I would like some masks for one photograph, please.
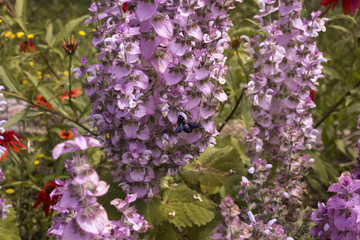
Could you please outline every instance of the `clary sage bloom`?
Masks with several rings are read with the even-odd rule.
[[[320,31],[325,31],[325,19],[319,18],[321,12],[312,12],[310,21],[301,17],[302,3],[296,0],[259,0],[261,8],[256,18],[262,27],[260,30],[266,32],[265,37],[256,36],[251,39],[245,36],[241,37],[246,41],[246,50],[254,60],[254,71],[248,84],[246,92],[252,102],[252,116],[255,124],[245,139],[249,145],[251,161],[253,165],[249,170],[251,176],[250,180],[243,179],[239,194],[240,200],[247,203],[249,210],[255,213],[256,224],[254,224],[253,236],[269,237],[271,232],[261,227],[272,218],[277,219],[276,232],[274,236],[286,238],[301,233],[297,222],[300,218],[305,223],[301,226],[306,228],[309,222],[310,211],[303,211],[301,207],[301,200],[306,191],[302,178],[306,175],[312,159],[302,154],[301,150],[310,149],[315,142],[318,132],[312,127],[313,121],[309,109],[315,107],[310,92],[316,90],[317,80],[322,77],[322,63],[326,61],[316,45],[316,38]],[[269,179],[270,173],[277,178]]]
[[[311,235],[320,239],[327,239],[342,240],[340,239],[356,240],[360,238],[360,207],[360,140],[359,138],[357,145],[359,152],[358,162],[355,169],[351,175],[349,172],[343,172],[339,178],[338,177],[339,182],[331,185],[328,189],[328,192],[333,192],[337,194],[328,199],[326,204],[322,203],[318,203],[318,209],[312,213],[311,219],[316,225],[311,230]],[[358,115],[357,127],[360,131],[360,115]]]
[[[64,182],[57,179],[55,180],[56,187],[50,194],[50,198],[58,198],[58,203],[51,208],[57,211],[59,215],[54,217],[52,226],[47,232],[59,239],[65,240],[80,239],[102,239],[106,240],[115,239],[138,239],[139,234],[147,231],[148,225],[144,217],[137,214],[135,208],[128,205],[136,199],[136,195],[128,195],[125,200],[116,199],[111,202],[119,211],[123,213],[123,217],[118,221],[110,221],[104,207],[97,202],[97,197],[102,196],[108,191],[109,187],[106,182],[100,180],[98,174],[88,162],[87,157],[84,153],[87,148],[101,146],[99,141],[90,137],[84,137],[77,134],[76,129],[74,129],[74,140],[69,140],[59,144],[53,150],[53,156],[55,160],[63,154],[76,151],[76,153],[71,160],[67,160],[65,164],[66,170],[70,172],[71,178]]]
[[[166,174],[173,176],[184,166],[208,147],[215,144],[214,136],[218,134],[214,126],[213,116],[219,103],[228,99],[221,86],[225,82],[224,75],[227,68],[223,52],[230,40],[226,32],[231,25],[227,11],[233,7],[233,0],[211,0],[169,1],[161,0],[137,0],[123,1],[104,0],[94,2],[89,9],[92,13],[86,24],[93,22],[101,24],[95,30],[92,42],[98,51],[98,64],[87,66],[87,60],[83,58],[81,67],[74,70],[75,78],[86,75],[85,92],[90,98],[93,104],[93,111],[90,118],[102,136],[105,143],[104,149],[107,159],[112,160],[114,180],[127,192],[136,193],[141,198],[146,197],[150,198],[159,191],[158,179]]]

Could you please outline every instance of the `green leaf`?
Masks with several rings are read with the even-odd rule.
[[[169,223],[164,223],[166,224],[159,225],[155,227],[153,227],[153,229],[149,231],[149,236],[151,236],[147,239],[156,240],[183,240],[184,238],[181,233],[180,233],[176,230],[174,226]]]
[[[190,227],[194,225],[194,224],[198,226],[204,225],[211,221],[215,216],[214,209],[217,205],[203,195],[198,194],[197,192],[189,188],[184,184],[180,184],[176,186],[171,188],[170,188],[164,193],[163,202],[164,203],[163,208],[164,214],[168,217],[168,221],[178,227]],[[199,200],[195,198],[200,197]]]
[[[339,150],[345,155],[347,155],[347,152],[346,151],[344,142],[340,139],[336,139],[335,142],[336,145]]]
[[[35,117],[39,116],[43,114],[43,112],[33,111],[26,109],[16,114],[7,120],[8,121],[1,126],[5,128],[6,128],[13,125],[17,123],[21,120],[25,120],[27,118]]]
[[[325,67],[323,71],[324,74],[331,76],[331,77],[336,79],[343,80],[344,78],[340,73],[333,68],[326,66]]]
[[[18,18],[22,18],[23,16],[24,11],[26,2],[24,1],[26,0],[16,0],[15,7],[15,11],[16,15]]]
[[[51,23],[46,27],[46,31],[45,40],[48,44],[49,46],[52,43],[53,39],[53,24]]]
[[[67,37],[70,37],[71,34],[77,26],[81,23],[83,23],[83,21],[89,17],[89,15],[85,15],[78,18],[72,20],[68,22],[56,36],[51,43],[50,46],[52,46],[55,44],[61,43],[60,42],[61,40]]]
[[[330,25],[327,27],[332,28],[333,28],[333,29],[342,31],[346,33],[350,33],[349,34],[351,33],[350,30],[340,25]]]
[[[221,186],[222,186],[224,179],[223,181],[224,176],[219,173],[216,173],[212,171],[206,171],[201,175],[199,179],[200,183],[200,186],[203,193],[211,194],[215,194],[219,192]]]
[[[347,108],[346,112],[347,114],[351,114],[360,112],[360,103],[356,103],[354,104],[353,104],[349,107]]]
[[[355,18],[351,16],[347,15],[339,14],[341,15],[337,15],[333,17],[328,18],[330,19],[328,20],[331,21],[338,19],[344,19],[349,21],[356,25],[357,25],[357,22]]]
[[[40,93],[55,109],[59,111],[66,116],[68,116],[68,115],[64,109],[64,108],[57,95],[51,88],[46,85],[37,86],[39,85],[38,80],[37,78],[28,72],[25,71],[25,73],[36,87],[38,88],[38,90]]]
[[[147,203],[144,203],[144,201],[138,201],[136,204],[136,209],[138,210],[139,214],[144,215],[146,220],[148,221],[150,225],[155,226],[166,223],[164,222],[168,217],[168,216],[164,214],[164,209],[159,197],[154,197],[151,202]]]
[[[3,81],[5,85],[9,90],[19,94],[19,84],[17,80],[15,78],[10,72],[5,65],[1,65],[3,66],[0,66],[0,77],[2,81]]]

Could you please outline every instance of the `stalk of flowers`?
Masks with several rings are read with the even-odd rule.
[[[311,147],[316,140],[317,132],[312,126],[313,121],[309,109],[316,106],[310,96],[310,91],[315,91],[318,79],[322,77],[321,72],[322,68],[321,63],[326,61],[318,50],[316,44],[316,38],[320,31],[325,31],[325,19],[319,18],[320,12],[313,12],[310,20],[302,19],[300,15],[302,8],[301,2],[296,0],[288,0],[272,1],[259,1],[262,7],[255,18],[260,21],[261,29],[267,33],[265,37],[256,36],[252,39],[242,37],[248,42],[246,48],[254,60],[254,72],[247,86],[247,94],[252,101],[252,116],[255,122],[253,128],[246,138],[249,145],[251,161],[253,165],[248,172],[254,175],[247,187],[241,190],[240,194],[248,192],[249,200],[242,199],[248,203],[249,210],[259,214],[256,217],[257,221],[267,222],[274,218],[283,226],[284,236],[291,234],[298,234],[300,230],[297,221],[301,218],[305,223],[310,216],[308,211],[301,214],[301,198],[306,192],[304,185],[301,181],[310,166],[311,159],[306,155],[301,154],[301,151]],[[268,234],[255,226],[254,232],[259,231],[265,236]],[[270,180],[269,174],[276,177]],[[270,162],[271,167],[267,167]]]
[[[240,220],[239,216],[240,212],[239,207],[235,204],[233,200],[230,196],[226,196],[220,203],[221,213],[224,219],[213,231],[211,234],[211,239],[223,239],[230,240],[235,239],[239,240],[248,239],[252,234],[252,230],[250,226],[244,222]]]
[[[330,192],[335,192],[336,194],[328,199],[326,205],[323,203],[318,203],[318,209],[312,213],[311,219],[316,225],[311,230],[311,235],[320,239],[327,239],[340,240],[345,239],[352,240],[356,240],[360,238],[360,231],[359,227],[360,223],[360,212],[359,208],[360,202],[360,194],[359,196],[360,183],[360,179],[353,179],[349,172],[343,172],[339,178],[338,177],[339,182],[331,185],[328,190]]]
[[[139,239],[139,234],[147,231],[148,225],[144,217],[139,215],[134,207],[129,207],[130,203],[136,200],[136,195],[128,195],[125,200],[116,199],[111,202],[123,215],[119,221],[109,221],[106,210],[97,201],[97,197],[103,195],[107,192],[109,187],[105,182],[100,180],[97,173],[89,163],[85,154],[81,155],[85,150],[91,147],[97,147],[101,145],[99,141],[90,137],[84,137],[76,134],[78,133],[74,129],[74,140],[69,140],[59,144],[53,149],[53,156],[55,160],[63,154],[76,151],[75,155],[72,160],[67,160],[65,164],[67,170],[72,177],[65,182],[58,180],[55,181],[56,187],[51,193],[49,197],[58,199],[57,204],[51,208],[61,214],[54,217],[52,226],[47,232],[61,240],[74,239]]]
[[[357,145],[359,152],[358,162],[352,174],[348,172],[343,172],[339,178],[338,177],[339,182],[331,185],[328,189],[328,192],[335,192],[336,194],[328,199],[326,204],[322,203],[318,203],[318,209],[311,214],[311,219],[316,225],[311,230],[311,235],[320,239],[330,239],[338,240],[343,239],[356,240],[360,238],[360,211],[359,207],[360,203],[360,151],[360,140],[359,138]],[[360,115],[358,115],[357,127],[360,131]]]
[[[6,219],[8,213],[9,215],[10,211],[11,210],[7,209],[13,206],[10,204],[5,205],[6,199],[0,199],[0,215],[2,219]],[[0,146],[0,157],[1,161],[3,160],[3,156],[6,156],[8,150],[7,149],[7,145],[4,146],[2,143]],[[2,125],[7,121],[4,120],[0,120],[0,137],[0,141],[4,141],[4,137],[2,136],[5,132],[5,129],[2,127],[1,126]],[[4,94],[0,93],[0,111],[4,111],[4,107],[7,103],[7,102],[3,100],[3,95]],[[1,168],[0,170],[0,183],[4,181],[6,179],[2,170]],[[2,90],[5,88],[2,86],[0,86],[0,90]],[[1,185],[0,188],[1,190]]]
[[[151,197],[158,192],[158,179],[166,174],[174,176],[182,166],[187,164],[215,142],[214,136],[218,134],[214,126],[213,116],[220,101],[225,101],[227,97],[220,85],[225,83],[224,48],[228,46],[229,38],[226,32],[231,24],[226,10],[233,8],[233,0],[169,1],[149,0],[111,1],[95,1],[89,9],[93,13],[85,23],[96,22],[101,25],[95,31],[92,43],[98,50],[98,65],[85,66],[87,60],[83,58],[81,67],[74,70],[76,78],[86,74],[85,92],[93,103],[93,111],[90,117],[104,139],[107,158],[113,160],[114,168],[113,172],[114,180],[120,184],[124,190],[132,193],[136,192],[140,198]],[[126,3],[126,9],[120,6]]]

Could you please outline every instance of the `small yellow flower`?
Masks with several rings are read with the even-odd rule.
[[[16,34],[11,34],[10,38],[12,39],[16,38]]]
[[[64,72],[63,73],[64,76],[68,76],[68,71],[66,71]]]
[[[85,27],[88,27],[88,24],[86,24]]]
[[[2,21],[4,20],[0,19],[0,23],[2,23]]]
[[[47,78],[50,78],[52,76],[49,74],[45,74],[46,79]]]
[[[78,31],[79,35],[84,36],[87,34],[83,31],[79,31],[79,33]]]
[[[28,33],[27,38],[30,39],[34,38],[34,34],[29,34]]]
[[[22,38],[20,37],[24,36],[25,33],[23,32],[17,32],[16,34],[17,38]]]
[[[9,31],[5,33],[4,36],[7,37],[11,37],[12,33],[12,32]]]
[[[105,135],[105,138],[109,138],[110,137],[109,133]]]
[[[35,160],[34,163],[34,165],[38,165],[40,162],[37,160]]]
[[[42,153],[38,155],[39,158],[43,158],[45,155]]]
[[[23,84],[27,84],[29,82],[27,80],[23,80],[22,82]]]
[[[5,191],[7,192],[5,193],[12,194],[16,191],[12,188],[10,188]]]
[[[34,62],[32,60],[30,63],[29,61],[29,64],[32,68],[34,66]]]
[[[94,28],[90,30],[93,32],[95,32],[97,30]]]
[[[42,75],[42,72],[38,71],[37,74],[38,75]]]

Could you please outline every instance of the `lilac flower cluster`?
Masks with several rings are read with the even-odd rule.
[[[252,230],[250,226],[244,222],[239,219],[240,210],[239,207],[235,204],[233,200],[230,196],[226,196],[220,203],[221,213],[224,219],[213,231],[211,235],[211,239],[215,239],[238,240],[248,239],[252,234]]]
[[[93,103],[93,111],[90,117],[105,141],[104,151],[108,159],[112,159],[114,166],[113,174],[114,180],[119,183],[125,191],[138,194],[140,198],[151,197],[158,192],[158,179],[166,174],[173,176],[194,157],[215,143],[214,136],[218,134],[214,126],[213,116],[219,102],[228,99],[221,86],[225,82],[224,75],[226,70],[223,52],[230,40],[226,32],[231,24],[227,11],[233,7],[233,0],[192,0],[188,1],[142,0],[101,0],[93,3],[89,9],[93,13],[85,23],[95,22],[100,25],[96,28],[92,42],[99,52],[98,58],[99,64],[86,67],[86,58],[81,59],[83,66],[74,70],[76,78],[86,74],[85,92]]]
[[[359,196],[360,183],[360,179],[353,179],[349,172],[345,172],[338,178],[339,182],[331,185],[328,190],[330,192],[336,192],[337,194],[329,198],[326,204],[322,203],[318,203],[318,209],[312,213],[311,219],[316,225],[311,230],[311,235],[320,239],[326,239],[341,240],[345,239],[352,240],[356,240],[360,238],[360,208],[359,210],[360,202],[360,194]]]
[[[345,239],[352,240],[356,240],[360,238],[360,176],[360,140],[359,138],[357,145],[359,152],[358,162],[355,169],[351,175],[349,172],[343,172],[339,178],[338,177],[339,182],[331,185],[328,190],[328,192],[335,192],[337,194],[329,198],[326,204],[322,203],[318,203],[318,209],[312,213],[311,219],[316,225],[311,230],[311,235],[320,239],[328,239],[330,238],[336,240]],[[360,115],[358,115],[357,127],[360,131]]]
[[[55,236],[59,239],[67,240],[74,239],[102,239],[106,240],[129,239],[139,239],[139,234],[147,231],[148,225],[144,217],[139,215],[134,207],[129,207],[130,203],[136,200],[136,194],[127,196],[125,200],[116,199],[111,202],[123,215],[121,220],[117,221],[109,221],[106,210],[97,201],[97,197],[103,195],[107,192],[109,187],[104,181],[100,181],[97,173],[89,163],[86,156],[79,154],[89,148],[100,146],[100,142],[94,138],[79,136],[74,129],[75,136],[74,140],[70,140],[57,145],[53,150],[53,156],[55,160],[61,155],[70,152],[77,151],[72,160],[67,160],[65,165],[67,170],[71,175],[71,179],[64,182],[57,179],[56,183],[58,187],[53,190],[50,195],[51,197],[60,196],[60,200],[53,208],[61,214],[54,217],[52,227],[48,230],[48,234]]]
[[[13,206],[10,204],[5,205],[6,199],[0,199],[0,217],[3,219],[7,218],[7,214],[11,213],[10,212],[9,208]],[[7,103],[4,99],[3,101],[3,95],[4,94],[0,93],[0,111],[2,111],[4,110],[4,106],[8,104]],[[2,127],[1,126],[2,125],[7,121],[5,120],[0,120],[0,134],[5,132],[5,129]],[[5,154],[7,150],[5,147],[1,146],[0,147],[0,157],[4,155]],[[6,179],[2,170],[1,168],[0,170],[0,183],[4,181]],[[0,90],[2,90],[5,88],[2,86],[0,86]],[[0,136],[0,138],[3,138],[3,136]],[[0,188],[1,190],[1,185]]]
[[[287,164],[292,161],[292,154],[310,147],[315,142],[318,131],[312,128],[313,121],[309,109],[316,106],[310,96],[310,90],[316,90],[317,80],[323,76],[321,63],[326,61],[318,50],[316,44],[316,38],[319,31],[325,31],[324,19],[319,18],[320,12],[311,13],[312,20],[301,19],[300,14],[303,5],[298,0],[285,0],[279,1],[279,6],[275,6],[275,0],[260,1],[262,8],[257,17],[268,35],[264,40],[259,41],[261,37],[257,36],[251,40],[245,37],[248,42],[247,51],[251,54],[251,58],[256,59],[254,65],[255,73],[251,75],[251,80],[247,85],[247,94],[252,100],[252,116],[256,124],[247,138],[252,144],[256,157],[263,153],[275,160],[283,162]],[[268,23],[269,15],[274,12],[280,13],[280,18]]]
[[[297,233],[299,229],[297,222],[301,217],[304,222],[310,217],[310,213],[306,212],[301,216],[301,198],[306,192],[305,187],[301,181],[312,161],[307,155],[302,155],[300,151],[311,147],[316,140],[318,132],[312,127],[313,121],[309,109],[316,106],[310,96],[310,90],[316,90],[317,80],[322,77],[321,72],[322,68],[321,63],[326,61],[318,50],[316,44],[316,38],[320,31],[325,31],[325,19],[319,18],[320,12],[313,12],[310,20],[302,19],[300,15],[302,8],[301,2],[297,0],[261,0],[259,15],[255,16],[266,33],[265,37],[256,36],[251,39],[245,36],[241,37],[247,41],[246,50],[251,54],[250,58],[255,59],[254,66],[254,74],[251,74],[251,79],[247,85],[247,94],[252,101],[252,116],[255,123],[251,131],[246,138],[249,148],[252,165],[248,172],[253,175],[251,182],[244,178],[241,184],[240,198],[247,203],[248,209],[258,214],[255,221],[262,224],[253,225],[254,231],[266,237],[268,233],[261,226],[275,217],[279,223],[278,227],[284,236]],[[269,179],[270,174],[276,176],[274,182]]]

